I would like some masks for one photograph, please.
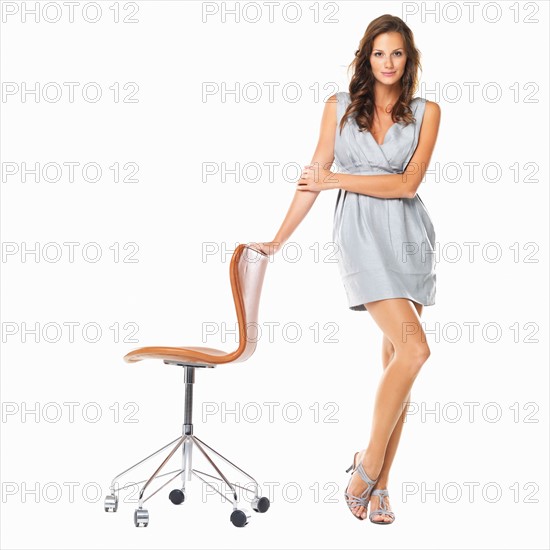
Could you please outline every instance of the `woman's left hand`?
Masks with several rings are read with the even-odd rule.
[[[303,191],[312,191],[319,192],[325,190],[337,188],[337,179],[336,174],[326,169],[322,168],[317,165],[306,165],[298,182],[297,189]]]

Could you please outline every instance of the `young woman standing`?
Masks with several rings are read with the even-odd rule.
[[[437,103],[413,96],[417,87],[420,58],[411,30],[399,17],[384,15],[369,23],[351,66],[355,70],[347,92],[339,92],[329,98],[324,109],[319,140],[311,164],[304,169],[288,212],[273,241],[250,244],[268,254],[276,254],[308,213],[320,192],[339,188],[334,214],[333,239],[337,246],[338,265],[351,310],[369,312],[383,333],[382,354],[384,371],[377,390],[370,438],[365,448],[356,453],[349,469],[352,473],[345,495],[347,505],[358,519],[366,519],[369,500],[371,505],[370,521],[381,524],[393,523],[395,516],[389,504],[388,477],[397,449],[409,403],[411,388],[430,352],[420,321],[423,307],[435,304],[436,277],[435,270],[435,231],[428,212],[417,192],[428,166],[436,142],[440,120],[440,109]],[[335,161],[339,171],[329,171]]]

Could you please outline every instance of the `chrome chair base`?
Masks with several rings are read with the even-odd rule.
[[[175,439],[119,474],[113,479],[109,488],[110,494],[105,498],[104,507],[105,512],[116,512],[118,508],[119,492],[132,486],[141,486],[139,494],[138,506],[134,514],[134,523],[136,527],[146,527],[149,523],[149,511],[143,508],[143,504],[179,476],[181,476],[181,489],[177,488],[172,490],[169,494],[170,501],[176,505],[182,504],[186,498],[185,490],[186,482],[191,480],[193,475],[209,486],[225,500],[233,503],[233,510],[230,517],[231,523],[238,527],[245,527],[251,517],[247,510],[238,507],[239,500],[236,488],[254,493],[250,505],[255,512],[264,513],[270,508],[270,502],[267,497],[260,497],[256,480],[217,451],[193,434],[192,413],[192,385],[194,381],[194,373],[195,365],[183,365],[185,370],[185,418],[183,428],[183,435]],[[145,462],[156,456],[169,447],[173,447],[168,454],[149,478],[138,482],[132,482],[119,487],[116,481]],[[253,482],[254,489],[230,482],[211,457],[206,448]],[[195,445],[220,477],[215,476],[196,469],[192,467],[192,452]],[[182,468],[164,473],[160,473],[181,446],[182,448]],[[202,476],[206,476],[226,484],[232,494],[233,499],[229,498]],[[154,480],[167,476],[172,477],[144,499],[145,491]]]

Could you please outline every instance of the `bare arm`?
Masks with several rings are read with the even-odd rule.
[[[415,151],[403,174],[377,175],[358,175],[338,173],[331,173],[322,186],[325,189],[339,188],[356,193],[382,198],[413,198],[423,179],[431,158],[436,141],[440,122],[440,108],[437,103],[428,101],[425,108],[426,109],[419,136],[419,142]]]
[[[329,170],[334,160],[334,144],[337,119],[336,110],[336,95],[332,95],[325,104],[321,122],[320,133],[317,146],[313,156],[312,162]],[[290,237],[308,213],[321,191],[303,192],[296,190],[288,211],[272,243],[280,243],[276,248],[280,248]]]

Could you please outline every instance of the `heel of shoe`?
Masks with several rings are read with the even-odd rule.
[[[348,469],[346,469],[346,473],[348,473],[354,469],[355,468],[355,464],[357,456],[360,453],[356,452],[354,455],[354,458],[352,463]]]

